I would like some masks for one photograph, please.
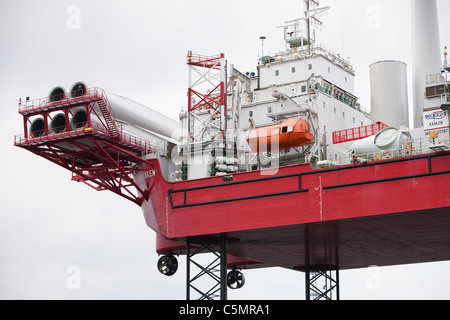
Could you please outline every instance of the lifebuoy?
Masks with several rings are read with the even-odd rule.
[[[34,134],[32,133],[30,133],[29,136],[30,139],[33,139],[34,138]]]
[[[391,158],[391,156],[390,152],[386,152],[384,155],[384,158]]]

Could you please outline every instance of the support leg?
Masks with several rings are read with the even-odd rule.
[[[313,267],[307,266],[305,270],[306,282],[306,300],[340,300],[339,291],[339,270],[337,266],[331,266],[327,265],[325,266],[319,266]]]
[[[186,297],[188,301],[194,298],[200,300],[212,300],[216,299],[227,300],[227,239],[224,234],[219,237],[196,237],[187,239],[187,248]],[[199,255],[202,253],[207,253],[209,254]]]

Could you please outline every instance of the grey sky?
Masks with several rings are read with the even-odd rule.
[[[17,99],[29,96],[33,99],[46,96],[53,86],[61,85],[68,89],[74,82],[81,81],[133,99],[176,119],[181,106],[186,104],[187,80],[186,54],[188,50],[208,55],[224,52],[228,61],[243,71],[255,69],[261,50],[260,35],[266,35],[265,52],[275,53],[284,50],[282,30],[274,28],[283,22],[300,16],[300,0],[269,1],[265,0],[225,1],[198,0],[148,1],[7,0],[0,2],[0,144],[1,150],[2,204],[0,208],[0,299],[185,299],[185,259],[180,257],[179,273],[168,279],[156,271],[155,234],[146,226],[139,207],[107,192],[97,192],[82,184],[71,182],[69,172],[23,150],[13,147],[13,136],[22,132],[22,118],[17,112]],[[410,0],[322,0],[320,5],[332,5],[331,11],[322,17],[324,27],[320,38],[325,46],[351,59],[356,71],[356,93],[364,107],[370,108],[369,65],[380,60],[391,59],[405,61],[411,78]],[[341,298],[346,299],[450,299],[450,262],[422,265],[402,266],[341,272]],[[228,292],[230,299],[304,299],[304,274],[280,269],[246,271],[247,284],[241,290]],[[450,42],[450,29],[446,19],[450,9],[450,1],[439,0],[442,47]],[[81,290],[71,290],[67,288],[68,268],[73,265],[79,266],[81,273]],[[71,28],[70,5],[79,7],[79,27]],[[374,271],[380,282],[371,287]]]

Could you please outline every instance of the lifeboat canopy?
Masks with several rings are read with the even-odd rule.
[[[254,129],[250,133],[247,140],[251,150],[255,153],[267,152],[299,147],[309,144],[313,141],[314,137],[311,130],[310,125],[305,119],[299,118],[291,119],[284,120],[281,124]]]

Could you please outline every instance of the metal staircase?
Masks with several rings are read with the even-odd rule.
[[[100,110],[102,112],[103,118],[105,122],[105,125],[112,138],[119,138],[120,136],[119,132],[117,128],[113,113],[108,100],[104,92],[102,91],[101,90],[102,99],[101,99],[97,102]]]

